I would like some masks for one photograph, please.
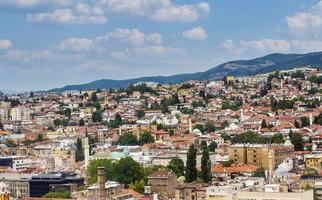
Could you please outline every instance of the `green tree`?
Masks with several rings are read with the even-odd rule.
[[[278,133],[280,134],[277,134],[273,135],[271,139],[271,143],[276,144],[282,144],[286,141],[285,140],[282,134]]]
[[[79,126],[85,126],[85,120],[83,118],[79,120]]]
[[[34,141],[38,142],[43,141],[43,134],[39,133],[36,135],[36,140]]]
[[[64,189],[59,190],[54,192],[49,192],[44,195],[43,198],[47,198],[60,199],[70,199],[71,197],[71,193],[68,191]]]
[[[261,167],[257,169],[256,168],[255,174],[254,172],[253,177],[259,177],[266,178],[265,171],[265,169]]]
[[[171,171],[175,172],[177,176],[177,177],[184,176],[184,164],[183,160],[178,157],[172,159],[171,160],[168,165],[167,168]]]
[[[129,189],[133,190],[141,194],[145,193],[144,192],[145,183],[143,179],[139,180],[140,181],[136,180],[135,182],[129,184]]]
[[[5,145],[10,148],[14,147],[18,146],[17,145],[13,139],[8,138],[8,139],[5,140]]]
[[[264,144],[262,143],[267,143],[270,141],[265,138],[264,138],[258,134],[251,131],[248,131],[241,134],[237,135],[232,138],[232,142],[233,144],[240,143],[246,143],[255,144],[259,143]]]
[[[54,126],[59,127],[57,126],[62,126],[63,124],[62,120],[60,119],[56,119],[54,121],[53,120]]]
[[[144,178],[143,176],[142,169],[141,165],[135,161],[130,157],[125,157],[127,158],[122,158],[117,162],[114,165],[113,170],[114,180],[124,184],[127,188],[130,183],[134,183],[135,181],[140,180]]]
[[[64,111],[64,115],[69,119],[71,118],[71,109],[70,108],[66,108]]]
[[[310,118],[308,117],[301,117],[302,128],[303,127],[305,127],[310,125]]]
[[[83,161],[84,159],[84,151],[82,146],[82,142],[81,138],[77,138],[76,147],[76,162]]]
[[[91,100],[92,102],[96,102],[98,98],[97,97],[97,96],[96,92],[93,92],[91,96]]]
[[[191,144],[188,151],[187,156],[186,171],[185,176],[186,182],[190,182],[189,183],[194,181],[197,180],[197,174],[196,161],[196,157],[197,151],[194,145],[195,144]]]
[[[204,140],[203,139],[200,143],[200,149],[203,149],[207,147],[207,142]]]
[[[122,145],[127,145],[131,146],[136,145],[138,144],[138,140],[137,139],[133,134],[129,133],[124,133],[126,134],[121,135],[119,139],[119,144]]]
[[[261,128],[268,128],[267,124],[265,119],[263,119],[261,124]]]
[[[208,132],[212,132],[216,131],[216,130],[215,126],[213,122],[208,121],[205,125],[205,131]]]
[[[97,182],[97,168],[101,166],[105,167],[105,180],[113,180],[112,168],[112,164],[111,160],[105,159],[101,159],[97,160],[92,160],[89,164],[86,170],[86,174],[89,179],[89,184],[92,184]]]
[[[139,119],[143,118],[145,115],[145,111],[143,110],[137,110],[136,115]]]
[[[208,147],[210,152],[215,152],[215,150],[217,147],[217,143],[214,141],[212,141],[209,145]]]
[[[140,137],[139,140],[139,144],[142,145],[152,143],[154,143],[154,139],[153,137],[149,132],[145,131],[144,132]]]
[[[100,111],[96,111],[92,113],[92,118],[93,122],[101,122],[102,120],[102,113]]]
[[[209,157],[209,152],[208,147],[204,147],[201,160],[201,176],[202,180],[206,183],[208,183],[210,182],[212,178],[211,171],[211,161]]]
[[[290,136],[291,143],[294,145],[294,150],[297,151],[302,151],[304,146],[304,142],[301,134],[299,133],[291,133]]]
[[[97,101],[93,102],[92,104],[96,109],[98,112],[101,108],[101,104]]]
[[[229,167],[235,162],[233,160],[229,160],[227,161],[222,161],[221,164],[225,167]]]

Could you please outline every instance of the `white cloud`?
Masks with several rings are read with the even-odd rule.
[[[169,6],[156,10],[154,14],[150,17],[154,20],[158,21],[173,22],[171,21],[180,22],[191,22],[196,21],[199,17],[203,15],[207,15],[209,12],[210,7],[206,2],[205,4],[204,2],[197,5],[173,5]]]
[[[116,52],[112,54],[116,58],[122,59],[126,59],[136,57],[144,57],[147,59],[151,58],[167,56],[171,55],[175,55],[184,53],[184,50],[179,48],[167,47],[159,45],[145,45],[147,46],[142,46],[130,48],[128,48],[123,51]]]
[[[151,14],[155,9],[166,7],[171,5],[171,1],[169,0],[130,0],[132,1],[126,0],[105,0],[106,3],[109,9],[115,12],[119,12],[128,13],[133,15],[146,16]]]
[[[51,12],[36,13],[30,14],[27,15],[27,21],[30,22],[42,22],[47,21],[59,23],[74,24],[105,24],[108,20],[106,16],[105,17],[104,9],[96,4],[92,5],[87,4],[83,3],[77,3],[77,4],[74,9],[71,8],[57,9]]]
[[[7,53],[7,57],[13,58],[13,59],[17,60],[21,60],[27,62],[29,62],[35,60],[50,59],[54,57],[54,54],[51,52],[47,50],[39,51],[30,52],[21,50],[9,50]]]
[[[202,27],[198,26],[199,27],[195,27],[189,30],[186,30],[182,32],[182,36],[187,39],[198,40],[206,40],[208,36],[207,33]]]
[[[112,32],[110,32],[102,36],[97,37],[97,41],[99,42],[110,41],[117,41],[125,43],[128,43],[132,45],[142,45],[147,42],[147,43],[156,44],[161,44],[162,42],[162,36],[158,33],[146,34],[137,29],[130,29],[122,28],[124,29],[119,28]]]
[[[90,60],[80,64],[79,67],[86,70],[94,70],[99,71],[108,72],[115,71],[113,72],[120,70],[120,67],[112,64],[110,64],[102,60]],[[78,66],[76,69],[77,70],[79,70]]]
[[[58,45],[58,49],[60,50],[75,51],[89,51],[96,48],[95,42],[93,40],[86,38],[80,38],[72,37],[74,38],[70,38],[63,41]]]
[[[311,52],[315,52],[322,51],[322,41],[320,40],[292,40],[291,42],[292,46],[294,49],[298,49],[302,51],[303,52],[307,52],[305,53]]]
[[[6,56],[6,57],[20,61],[26,62],[39,61],[68,61],[77,60],[82,56],[78,55],[65,55],[52,52],[48,50],[35,51],[15,50],[8,50]]]
[[[283,52],[281,53],[293,52],[304,53],[322,51],[322,40],[287,40],[269,39],[265,39],[249,41],[240,41],[236,43],[229,39],[222,43],[221,47],[227,52],[235,55],[240,56],[244,53],[249,52],[273,53],[278,53]]]
[[[126,0],[103,0],[108,6],[108,8],[114,12],[118,12],[127,13],[133,15],[142,16],[146,16],[156,21],[174,22],[190,22],[194,21],[200,17],[208,14],[210,10],[210,7],[208,3],[202,2],[198,4],[175,4],[170,1],[172,0],[130,0],[132,1]]]
[[[64,6],[73,4],[72,3],[72,0],[1,0],[0,3],[0,5],[7,5],[21,7],[31,7],[46,4],[53,4],[60,5]]]
[[[238,46],[230,39],[225,40],[221,45],[221,49],[222,48],[229,53],[233,54],[237,56],[239,56],[243,54],[247,49],[243,47],[239,46]]]
[[[321,30],[322,26],[322,1],[320,1],[309,10],[305,12],[298,12],[291,16],[287,16],[286,19],[289,31],[294,34],[300,35],[304,35],[308,33],[312,33],[314,35]]]
[[[290,44],[289,42],[285,40],[267,39],[260,39],[262,40],[245,41],[241,41],[240,44],[243,47],[253,49],[264,52],[286,52],[290,50]]]
[[[12,42],[9,40],[1,40],[0,38],[0,49],[7,49],[11,47],[12,46]]]

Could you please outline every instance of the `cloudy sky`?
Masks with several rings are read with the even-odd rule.
[[[48,89],[69,84],[83,83],[103,78],[120,79],[152,75],[165,75],[201,71],[206,70],[223,62],[238,59],[252,58],[274,52],[291,53],[304,53],[322,50],[322,1],[316,0],[162,0],[0,0],[0,72],[1,76],[0,89],[18,91]]]

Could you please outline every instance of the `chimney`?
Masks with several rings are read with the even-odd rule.
[[[106,196],[105,183],[105,167],[99,167],[97,168],[98,172],[98,200],[106,200]]]

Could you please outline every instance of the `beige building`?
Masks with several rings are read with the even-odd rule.
[[[313,190],[306,190],[308,191],[294,192],[268,192],[264,191],[260,192],[237,192],[235,200],[313,200]]]
[[[173,172],[168,171],[164,170],[159,170],[161,171],[156,171],[152,173],[152,174],[148,176],[148,184],[151,188],[152,193],[156,193],[164,197],[169,197],[173,198],[175,195],[175,188],[177,185],[177,177],[175,173]]]
[[[1,173],[0,176],[1,181],[5,183],[7,186],[8,191],[10,191],[12,197],[28,197],[29,195],[29,180],[31,177],[31,175],[29,174],[20,174],[14,173],[16,174],[6,173]]]
[[[205,200],[206,198],[206,194],[207,186],[206,184],[194,183],[185,183],[178,185],[175,189],[175,200]]]
[[[306,154],[305,156],[304,154],[304,159],[306,167],[307,168],[317,167],[321,167],[322,161],[322,154]]]
[[[292,158],[294,155],[294,145],[278,145],[272,144],[274,145],[258,144],[235,144],[228,148],[229,159],[234,161],[234,163],[239,164],[256,165],[254,166],[262,167],[267,170],[269,170],[270,159],[269,158],[270,150],[272,157],[271,159],[273,168],[275,168],[283,162],[287,158]]]

